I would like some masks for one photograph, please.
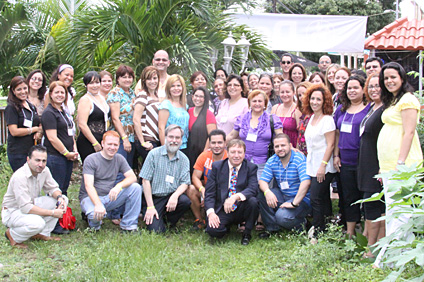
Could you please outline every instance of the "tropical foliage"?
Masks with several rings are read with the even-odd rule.
[[[19,4],[11,4],[6,1],[0,0],[2,25],[0,48],[2,63],[0,77],[0,83],[4,88],[13,76],[18,74],[25,75],[30,69],[41,68],[48,74],[60,63],[71,63],[75,68],[75,79],[77,83],[87,70],[101,70],[106,69],[112,72],[122,63],[132,66],[138,76],[144,67],[150,64],[155,51],[161,49],[167,50],[173,60],[169,72],[182,74],[186,77],[198,69],[211,75],[211,65],[208,52],[213,48],[222,50],[221,42],[227,37],[229,31],[233,32],[237,41],[244,32],[251,43],[249,59],[254,61],[261,67],[266,67],[275,55],[265,47],[259,35],[246,30],[246,27],[233,25],[228,14],[223,11],[229,5],[246,1],[173,0],[105,0],[101,4],[94,5],[85,0],[73,0],[23,1]],[[234,71],[240,71],[240,55],[236,49],[232,65]],[[222,63],[222,53],[217,61]]]

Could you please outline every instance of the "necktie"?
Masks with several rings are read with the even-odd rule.
[[[233,166],[232,171],[230,178],[229,193],[229,197],[230,197],[235,194],[236,194],[236,189],[237,179],[236,168],[234,167]],[[233,212],[237,207],[237,205],[235,202],[232,207]]]

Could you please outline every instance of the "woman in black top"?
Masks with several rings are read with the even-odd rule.
[[[381,129],[383,125],[381,118],[383,111],[383,104],[381,100],[381,90],[379,84],[379,72],[369,76],[366,82],[364,90],[368,100],[373,101],[369,111],[361,123],[360,128],[361,137],[358,164],[357,176],[359,189],[363,194],[363,199],[370,198],[374,193],[382,192],[382,185],[374,176],[379,173],[380,168],[377,153],[377,140]],[[364,202],[366,235],[368,239],[368,246],[375,244],[381,238],[385,236],[385,221],[373,222],[375,220],[385,214],[385,204],[381,201]],[[372,251],[367,251],[366,257],[373,257]]]
[[[27,100],[28,96],[28,85],[24,77],[18,76],[12,79],[10,84],[7,102],[9,102],[5,110],[5,118],[8,129],[7,150],[8,159],[13,171],[15,171],[25,164],[27,155],[30,148],[34,145],[36,141],[41,139],[42,135],[41,131],[40,120],[35,107]]]
[[[78,152],[80,153],[82,162],[83,162],[87,156],[102,149],[101,143],[103,135],[106,131],[110,116],[110,109],[105,99],[100,92],[100,75],[94,71],[89,71],[84,76],[83,81],[87,89],[87,93],[79,100],[78,107],[78,114],[77,119],[80,132],[77,141]]]
[[[66,104],[68,93],[65,84],[59,81],[56,81],[50,84],[48,94],[50,103],[48,104],[43,113],[41,120],[45,136],[44,145],[46,146],[48,155],[47,164],[51,172],[53,177],[59,185],[59,187],[62,191],[62,194],[67,195],[67,189],[68,189],[73,167],[73,161],[77,160],[79,155],[76,148],[76,144],[73,135],[73,131],[74,125],[71,116],[63,109],[62,104]]]

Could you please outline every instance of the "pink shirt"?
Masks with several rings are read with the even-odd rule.
[[[218,113],[216,117],[217,125],[218,129],[222,130],[228,135],[234,128],[234,124],[238,116],[243,115],[248,112],[248,103],[246,98],[240,98],[236,103],[230,106],[229,103],[229,99],[225,99],[221,102]]]

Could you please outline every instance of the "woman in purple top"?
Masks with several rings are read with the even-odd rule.
[[[334,115],[334,119],[336,126],[336,140],[333,155],[334,166],[340,174],[340,182],[339,197],[342,202],[341,206],[343,214],[347,224],[347,233],[350,236],[354,235],[356,223],[360,221],[360,209],[359,205],[351,205],[362,197],[358,187],[357,178],[357,171],[358,155],[360,144],[360,124],[368,112],[370,106],[364,93],[365,79],[359,76],[352,76],[347,80],[340,97],[341,104],[337,109]]]
[[[295,86],[293,82],[288,80],[284,80],[284,81],[280,83],[280,91],[279,95],[283,103],[276,105],[274,105],[271,111],[271,114],[274,114],[280,118],[283,125],[283,133],[287,134],[290,138],[290,142],[295,149],[297,145],[298,131],[298,126],[300,118],[302,114],[298,108],[294,100],[295,90]]]
[[[230,140],[238,137],[246,143],[246,153],[245,158],[250,161],[258,165],[258,170],[257,174],[259,179],[261,175],[268,157],[268,146],[272,140],[272,136],[270,120],[271,116],[273,119],[274,134],[282,133],[282,124],[278,117],[274,115],[269,115],[265,110],[269,101],[268,95],[264,92],[260,90],[253,90],[248,97],[248,103],[251,110],[245,114],[238,117],[234,125],[234,130],[231,131],[227,138],[227,142]]]

